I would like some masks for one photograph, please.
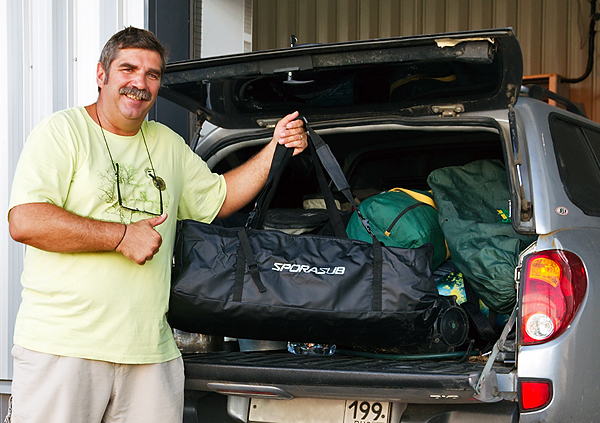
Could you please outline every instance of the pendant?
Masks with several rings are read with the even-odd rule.
[[[153,179],[153,183],[155,187],[161,191],[165,191],[166,187],[166,182],[161,177],[157,176],[151,179]]]

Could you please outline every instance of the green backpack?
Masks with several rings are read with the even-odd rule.
[[[438,214],[431,193],[423,191],[412,191],[398,188],[372,196],[364,200],[357,208],[369,222],[376,238],[385,245],[404,248],[417,248],[427,243],[432,243],[434,248],[431,269],[435,269],[447,259],[448,252],[442,230],[438,221]],[[349,220],[346,230],[348,237],[372,243],[372,239],[362,224],[355,211]]]

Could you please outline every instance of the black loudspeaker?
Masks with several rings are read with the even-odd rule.
[[[469,329],[468,317],[465,311],[457,305],[453,304],[442,310],[439,315],[435,323],[431,340],[434,343],[442,343],[449,347],[455,348],[461,346],[466,340]]]
[[[403,348],[404,354],[432,354],[456,352],[462,350],[460,347],[464,345],[467,340],[469,332],[469,321],[467,313],[458,305],[454,296],[445,296],[441,295],[439,299],[441,303],[438,316],[428,337],[420,343],[409,348]]]

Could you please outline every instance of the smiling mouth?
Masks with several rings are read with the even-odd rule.
[[[140,101],[148,101],[152,98],[151,94],[147,90],[139,89],[132,87],[125,87],[120,89],[119,93],[133,100]]]
[[[141,98],[130,94],[126,94],[127,97],[131,99],[140,101],[142,100]]]

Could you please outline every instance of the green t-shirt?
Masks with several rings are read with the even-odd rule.
[[[211,172],[203,161],[189,149],[182,138],[165,126],[155,122],[144,122],[142,128],[156,174],[166,182],[166,188],[162,193],[163,209],[170,217],[155,229],[164,237],[159,253],[144,265],[138,265],[116,252],[72,253],[53,253],[27,246],[22,279],[22,302],[16,320],[14,342],[24,348],[52,354],[130,364],[165,362],[180,355],[166,320],[174,239],[177,219],[193,219],[206,222],[212,221],[223,203],[226,191],[225,178]],[[79,215],[106,221],[129,223],[153,217],[149,214],[130,211],[120,207],[117,199],[116,178],[106,144],[99,127],[82,107],[60,112],[46,118],[33,130],[24,146],[15,174],[9,207],[29,203],[51,203]],[[148,174],[152,170],[141,132],[133,136],[119,136],[104,130],[114,163],[118,163],[121,195],[124,204],[131,208],[159,213],[160,194]]]

